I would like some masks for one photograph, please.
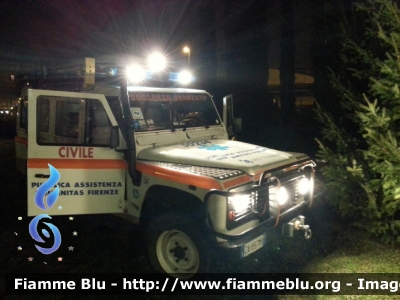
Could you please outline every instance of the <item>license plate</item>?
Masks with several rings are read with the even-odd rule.
[[[260,249],[265,245],[266,239],[266,235],[264,232],[264,234],[258,237],[243,245],[241,251],[242,257],[245,257],[255,252]]]

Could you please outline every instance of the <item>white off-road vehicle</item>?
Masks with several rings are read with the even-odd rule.
[[[312,204],[313,190],[314,162],[305,154],[283,152],[229,139],[226,126],[220,117],[210,94],[205,91],[192,89],[143,87],[125,85],[115,86],[97,84],[76,92],[44,89],[29,89],[26,97],[21,98],[18,108],[16,147],[19,168],[27,173],[28,193],[28,215],[33,217],[44,212],[34,203],[36,189],[49,179],[49,164],[58,170],[61,176],[58,182],[59,192],[58,203],[47,210],[48,215],[99,214],[117,214],[134,223],[143,225],[148,254],[154,269],[182,278],[189,278],[195,274],[209,271],[213,264],[213,248],[240,248],[241,257],[245,257],[262,248],[267,240],[266,230],[278,226],[284,226],[284,233],[291,236],[294,230],[301,230],[308,239],[312,232],[305,222],[301,212]],[[226,122],[231,118],[229,110],[224,111]],[[226,98],[225,108],[229,108],[229,98]]]

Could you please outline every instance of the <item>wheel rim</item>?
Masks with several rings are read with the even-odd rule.
[[[197,272],[199,268],[199,254],[196,246],[190,237],[178,230],[168,230],[170,231],[165,231],[158,237],[156,245],[156,252],[160,264],[165,271],[170,274],[179,273],[183,276],[186,274],[193,274]]]

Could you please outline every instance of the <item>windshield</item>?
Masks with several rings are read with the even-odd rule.
[[[186,129],[190,127],[220,125],[221,123],[220,119],[213,103],[209,95],[205,94],[175,93],[147,93],[137,92],[129,94],[131,112],[134,122],[134,126],[135,130],[156,130],[182,128]]]

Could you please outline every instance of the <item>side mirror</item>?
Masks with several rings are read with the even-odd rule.
[[[228,134],[228,138],[231,139],[236,139],[237,134],[242,132],[242,118],[234,116],[233,101],[233,97],[232,95],[228,95],[223,98],[223,121],[225,125]]]
[[[119,128],[118,126],[114,126],[111,128],[110,141],[110,148],[114,148],[114,149],[119,147],[120,142],[119,137]]]
[[[241,133],[242,131],[242,118],[237,117],[233,119],[233,127],[234,133]]]

